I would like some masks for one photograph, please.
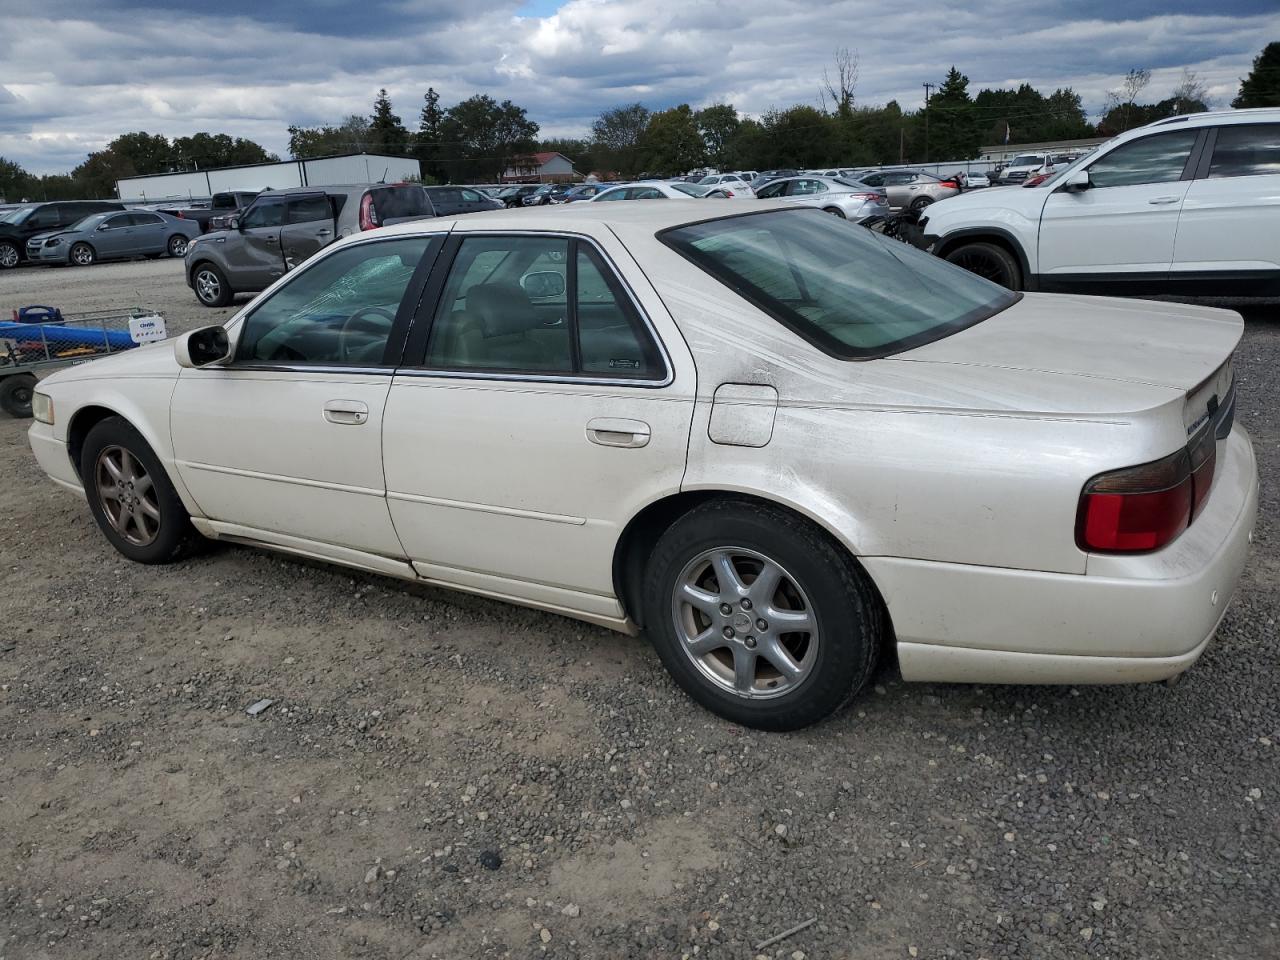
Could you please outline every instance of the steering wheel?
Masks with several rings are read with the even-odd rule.
[[[340,330],[338,340],[338,350],[341,361],[346,362],[351,359],[348,339],[351,334],[359,332],[383,333],[384,324],[366,322],[361,330],[361,321],[367,321],[376,318],[386,321],[385,328],[388,332],[394,321],[394,314],[385,308],[379,307],[367,307],[357,311],[347,318]]]

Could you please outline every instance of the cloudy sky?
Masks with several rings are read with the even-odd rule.
[[[1149,67],[1154,75],[1146,100],[1163,99],[1189,65],[1206,81],[1216,106],[1226,106],[1253,58],[1267,41],[1280,39],[1280,4],[1273,0],[1082,0],[1058,4],[1017,0],[864,0],[857,2],[802,0],[316,0],[0,0],[0,154],[37,172],[64,172],[119,133],[137,129],[174,136],[207,130],[248,137],[284,156],[288,126],[333,122],[350,113],[367,113],[378,87],[388,88],[397,112],[412,129],[428,85],[439,90],[446,105],[480,91],[525,106],[547,136],[584,134],[600,110],[637,99],[653,107],[728,101],[749,114],[798,102],[815,103],[822,70],[840,45],[860,54],[859,102],[919,105],[924,81],[938,82],[952,63],[971,78],[970,89],[1028,81],[1045,91],[1071,84],[1093,114],[1130,67]]]

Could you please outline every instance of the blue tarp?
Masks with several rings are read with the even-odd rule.
[[[128,330],[107,330],[91,327],[77,327],[60,324],[34,324],[3,321],[0,325],[0,338],[27,343],[47,342],[52,353],[62,349],[81,347],[99,348],[105,351],[109,347],[111,351],[128,349],[136,346]]]

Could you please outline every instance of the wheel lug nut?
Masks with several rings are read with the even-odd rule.
[[[744,598],[741,602],[742,609],[746,610],[750,610],[752,607],[752,601],[748,598]]]
[[[756,622],[757,629],[762,632],[768,631],[768,623],[763,619],[758,619]]]
[[[731,627],[724,627],[723,634],[726,639],[733,639],[735,636],[735,630]]]
[[[757,642],[755,637],[749,635],[744,639],[744,643],[747,648],[752,649],[756,648]]]
[[[722,603],[720,606],[720,611],[723,615],[727,616],[731,614],[732,610],[731,606],[727,603]]]

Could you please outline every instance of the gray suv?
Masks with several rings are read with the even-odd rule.
[[[236,293],[258,293],[335,239],[390,224],[432,217],[433,208],[423,188],[418,184],[398,183],[307,187],[263,192],[240,214],[229,218],[228,228],[199,236],[188,244],[185,257],[186,281],[204,306],[219,307],[229,304]]]

